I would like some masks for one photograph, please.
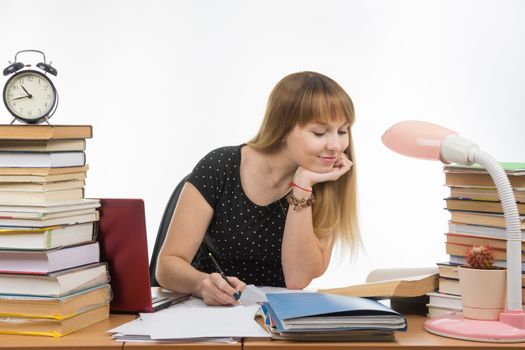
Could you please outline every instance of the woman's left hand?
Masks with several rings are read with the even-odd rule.
[[[330,181],[335,181],[350,170],[353,164],[346,154],[343,153],[340,159],[336,161],[333,168],[329,171],[324,173],[320,173],[312,171],[302,167],[299,167],[296,172],[294,178],[294,183],[300,184],[304,186],[312,186],[318,183]]]

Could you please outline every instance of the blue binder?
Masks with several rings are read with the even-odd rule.
[[[374,300],[362,298],[318,293],[275,293],[267,294],[268,302],[263,304],[264,308],[274,322],[277,330],[281,332],[314,332],[352,330],[365,330],[406,331],[407,326],[405,317],[399,313]],[[300,326],[302,321],[305,326]]]

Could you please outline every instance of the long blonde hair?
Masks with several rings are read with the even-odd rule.
[[[351,128],[355,118],[353,102],[343,88],[330,78],[319,73],[313,72],[299,72],[284,77],[273,89],[268,100],[264,118],[261,126],[256,136],[248,143],[254,148],[265,153],[274,153],[282,147],[283,141],[296,125],[303,126],[311,122],[324,123],[330,121],[343,119],[349,123],[348,129],[349,145],[345,152],[353,163],[351,170],[342,176],[337,181],[325,182],[314,185],[314,191],[317,199],[313,207],[313,224],[314,232],[319,236],[335,233],[335,237],[341,244],[343,252],[355,253],[361,243],[358,224],[357,203],[356,164],[351,133]]]

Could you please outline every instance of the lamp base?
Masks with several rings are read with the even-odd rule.
[[[425,321],[425,329],[431,333],[446,337],[472,341],[489,342],[525,342],[525,328],[520,327],[516,327],[498,320],[477,320],[465,318],[460,315],[447,315],[431,319]],[[524,317],[523,315],[514,315],[519,318]],[[500,316],[506,314],[501,312]]]

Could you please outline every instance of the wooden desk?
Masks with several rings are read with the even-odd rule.
[[[427,318],[422,316],[412,315],[407,315],[408,327],[408,332],[396,332],[395,336],[396,340],[392,342],[355,342],[351,343],[325,342],[297,342],[274,340],[262,340],[254,338],[246,338],[243,342],[243,350],[250,350],[305,349],[311,350],[318,349],[324,349],[333,350],[355,348],[362,350],[370,349],[377,350],[397,348],[402,349],[442,349],[463,350],[479,348],[487,349],[507,347],[510,348],[525,348],[525,343],[486,343],[456,340],[431,334],[424,329],[424,322]]]
[[[162,344],[148,343],[127,343],[115,341],[111,338],[111,334],[106,332],[108,330],[135,319],[136,315],[127,315],[111,314],[108,320],[105,320],[94,325],[60,338],[56,338],[40,336],[0,335],[0,349],[34,350],[49,349],[67,349],[94,350],[117,349],[132,349],[137,350],[141,349],[154,350],[160,349],[164,350],[169,349],[191,349],[200,350],[241,349],[241,342],[233,344],[197,343],[166,343]]]
[[[226,350],[224,349],[233,350],[242,350],[242,343],[240,342],[231,344],[219,343],[207,343],[203,342],[199,343],[168,343],[164,344],[146,343],[128,343],[130,342],[124,344],[124,349],[130,349],[135,350],[139,349],[150,350],[157,350],[178,349],[201,350]]]
[[[525,343],[486,343],[463,341],[433,335],[424,330],[423,324],[426,319],[425,317],[412,315],[407,316],[409,331],[405,333],[401,332],[396,333],[396,340],[392,342],[357,342],[347,343],[313,342],[300,342],[264,340],[252,338],[246,338],[240,343],[230,344],[198,343],[167,343],[163,344],[147,343],[125,343],[113,341],[110,335],[106,331],[134,319],[135,315],[111,315],[109,319],[82,330],[61,338],[56,338],[33,336],[0,335],[0,349],[54,349],[67,349],[72,348],[84,350],[93,349],[97,350],[112,349],[154,350],[179,349],[210,350],[225,349],[254,350],[301,349],[318,350],[325,349],[332,350],[353,348],[378,350],[395,348],[422,349],[426,350],[435,349],[467,350],[478,348],[488,349],[495,348],[525,348]]]
[[[4,335],[0,335],[0,348],[19,349],[68,349],[73,348],[85,350],[92,349],[102,350],[107,349],[123,349],[123,343],[114,341],[106,331],[137,318],[133,315],[110,315],[110,318],[79,331],[60,338],[56,338],[40,336]]]

